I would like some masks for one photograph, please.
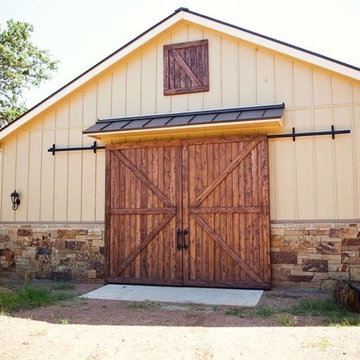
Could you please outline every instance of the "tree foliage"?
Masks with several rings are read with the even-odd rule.
[[[33,86],[39,86],[42,81],[50,79],[50,72],[57,70],[57,61],[52,60],[48,51],[40,49],[31,42],[31,34],[33,31],[33,26],[27,23],[13,20],[8,20],[5,29],[0,24],[0,127],[14,120],[27,110],[23,97],[23,91]]]

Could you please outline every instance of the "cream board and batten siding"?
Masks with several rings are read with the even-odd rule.
[[[298,138],[295,143],[290,139],[269,140],[270,162],[271,220],[287,220],[358,219],[360,211],[360,169],[358,164],[360,157],[360,82],[208,29],[189,23],[182,22],[123,60],[42,113],[25,126],[6,138],[2,144],[1,195],[1,222],[36,222],[91,222],[104,220],[104,151],[100,150],[95,154],[91,151],[48,153],[47,149],[54,143],[57,147],[91,145],[94,139],[82,136],[82,130],[93,124],[98,118],[184,111],[285,102],[284,127],[276,132],[290,132],[293,126],[299,131],[328,130],[333,123],[337,129],[348,128],[352,131],[350,135],[339,135],[334,142],[328,136],[320,137]],[[195,40],[209,39],[209,68],[210,92],[163,97],[162,52],[164,44]],[[9,195],[15,188],[21,193],[21,204],[16,212],[12,211]],[[219,132],[215,135],[232,135],[251,132],[243,131]],[[150,137],[138,137],[131,140],[144,141]],[[169,139],[168,135],[160,136],[156,139]]]

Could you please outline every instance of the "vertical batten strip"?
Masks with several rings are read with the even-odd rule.
[[[125,101],[124,106],[125,104],[124,115],[127,116],[128,114],[128,106],[127,102],[128,96],[128,62],[126,62],[125,67]]]
[[[314,215],[315,219],[318,219],[318,208],[317,204],[318,204],[317,182],[316,165],[317,161],[316,150],[316,139],[314,136],[312,139],[312,150],[313,154],[312,161],[313,181],[314,193],[314,199],[313,203],[314,211]],[[314,102],[314,79],[313,68],[310,69],[311,73],[311,105],[312,109],[311,113],[312,119],[312,127],[311,131],[316,131],[315,124]]]
[[[15,154],[15,180],[14,178],[15,190],[16,188],[18,192],[19,191],[18,188],[17,168],[18,156],[18,133],[16,136]],[[13,220],[16,221],[17,219],[17,215],[16,211],[14,212],[13,213]]]
[[[353,190],[354,196],[354,212],[355,218],[359,218],[358,197],[358,191],[359,187],[357,175],[357,162],[356,141],[357,129],[356,129],[354,117],[354,110],[353,87],[353,83],[349,83],[350,91],[350,102],[351,110],[350,108],[351,126],[351,130],[352,132],[350,136],[351,136],[352,147],[353,157],[353,172],[354,192]]]
[[[93,219],[96,219],[96,212],[97,192],[97,180],[96,182],[97,176],[97,152],[94,157],[94,197],[95,201],[94,202],[93,215]],[[99,118],[99,83],[97,80],[96,85],[96,117]]]
[[[27,200],[26,207],[26,211],[25,215],[26,221],[29,221],[29,190],[30,168],[31,150],[31,138],[32,128],[30,127],[28,134],[28,140],[27,159],[27,172],[26,191],[26,196]]]
[[[66,186],[67,192],[66,190],[65,211],[65,220],[68,221],[68,206],[69,200],[68,202],[69,186],[69,163],[70,155],[68,151],[67,153],[66,159],[67,165],[67,171],[66,182]],[[67,146],[69,146],[70,138],[70,112],[71,100],[70,98],[67,102],[68,106],[67,125]]]
[[[41,220],[41,213],[42,195],[42,190],[41,192],[42,186],[42,177],[43,167],[42,154],[40,154],[40,160],[39,158],[40,164],[40,179],[39,184],[40,182],[39,195],[39,207],[38,218],[40,222]],[[44,144],[44,118],[42,118],[41,123],[41,151],[43,150]]]
[[[254,67],[255,71],[255,103],[258,104],[259,95],[258,92],[258,58],[258,48],[255,48],[254,51],[254,59],[255,63]]]
[[[84,168],[83,159],[83,152],[81,152],[80,161],[80,166],[81,170],[80,175],[80,180],[81,188],[79,196],[80,194],[80,222],[82,218],[83,220],[83,190],[82,192],[84,178],[83,175],[83,166]],[[82,102],[81,107],[81,124],[82,130],[85,130],[84,121],[84,90],[82,90],[81,93],[81,98]],[[84,146],[84,135],[82,135],[81,140],[81,146]]]
[[[110,118],[113,117],[113,71],[111,71],[110,76],[111,77],[110,82],[110,105],[109,114]]]
[[[334,140],[332,143],[332,161],[334,165],[333,168],[334,188],[335,208],[335,219],[338,220],[339,218],[339,213],[338,194],[338,190],[337,171],[336,150],[336,143]],[[334,108],[333,87],[333,78],[331,74],[330,77],[330,95],[331,115],[331,123],[334,124]]]
[[[297,171],[296,166],[293,165],[293,171],[294,193],[294,213],[295,215],[294,217],[297,221],[299,218],[298,199],[297,184]],[[295,109],[296,105],[295,100],[295,90],[294,61],[290,61],[292,62],[292,95],[293,99],[292,118],[292,127],[295,127]],[[293,164],[297,164],[297,159],[296,146],[295,144],[292,149]]]
[[[52,210],[52,221],[56,220],[55,219],[55,196],[56,178],[55,174],[56,170],[56,156],[53,156],[53,191]],[[55,111],[54,126],[54,144],[56,140],[56,136],[57,118],[57,108],[55,108],[54,113]]]

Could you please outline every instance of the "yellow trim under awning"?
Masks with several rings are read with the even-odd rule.
[[[107,143],[113,140],[121,140],[130,139],[135,137],[152,136],[154,137],[162,135],[174,135],[178,136],[182,135],[197,134],[212,132],[218,133],[224,131],[239,130],[243,129],[250,130],[269,129],[278,128],[283,126],[283,120],[281,116],[280,118],[261,120],[235,121],[216,123],[211,123],[195,125],[183,126],[164,127],[143,129],[126,130],[109,132],[102,132],[87,134],[86,135],[103,141]]]

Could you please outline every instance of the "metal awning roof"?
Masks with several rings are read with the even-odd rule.
[[[161,114],[156,114],[141,116],[101,119],[98,120],[95,124],[83,131],[84,134],[94,134],[112,132],[124,132],[128,131],[167,128],[183,126],[217,124],[237,122],[235,123],[254,121],[254,122],[281,118],[285,105],[285,104],[258,105],[249,107],[243,107],[223,109],[188,112]]]

